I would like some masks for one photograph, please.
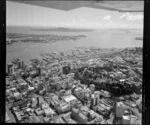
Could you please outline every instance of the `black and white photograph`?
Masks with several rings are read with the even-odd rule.
[[[130,125],[142,125],[142,121],[143,75],[143,44],[144,10],[144,1],[93,0],[41,0],[6,0],[6,72],[5,97],[5,123],[33,123],[66,124],[107,124]]]

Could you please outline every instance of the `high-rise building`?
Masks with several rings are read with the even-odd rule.
[[[96,105],[99,104],[100,98],[100,97],[99,93],[94,93],[95,95],[96,101]]]
[[[37,75],[41,75],[41,69],[39,65],[37,68]]]
[[[99,104],[99,98],[100,97],[96,96],[96,105]]]
[[[69,111],[71,108],[70,104],[64,103],[66,102],[62,102],[57,106],[54,108],[58,111],[57,112],[61,114],[62,113]]]
[[[31,99],[32,103],[32,107],[36,107],[36,106],[38,103],[37,98],[33,98]]]
[[[79,113],[78,118],[79,123],[87,124],[86,123],[88,122],[88,118],[84,115],[81,113]]]
[[[96,105],[96,98],[94,94],[92,94],[91,99],[91,105],[94,106]]]
[[[73,119],[77,119],[79,113],[79,109],[73,108],[72,110],[72,114],[71,114]]]
[[[79,122],[80,123],[86,124],[88,122],[88,118],[84,115],[77,109],[73,108],[72,111],[72,118]]]
[[[15,68],[13,64],[11,63],[10,63],[7,65],[8,69],[8,74],[14,74],[15,72]]]
[[[128,115],[125,116],[124,114],[122,117],[122,124],[125,125],[130,125],[130,116]]]
[[[90,89],[93,93],[95,90],[95,85],[93,84],[90,85]]]
[[[63,74],[68,74],[70,72],[71,68],[69,66],[65,66],[62,68]]]
[[[17,64],[19,66],[17,67],[23,69],[24,67],[24,62],[21,60],[19,60]]]
[[[118,118],[122,118],[122,117],[124,113],[124,106],[122,102],[117,102],[116,105],[116,117]]]
[[[130,115],[131,122],[130,120],[131,124],[131,125],[135,125],[137,120],[137,117],[133,115]]]

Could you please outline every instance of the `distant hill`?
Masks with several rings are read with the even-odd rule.
[[[51,31],[64,32],[90,32],[94,30],[90,29],[83,29],[75,28],[71,28],[57,27],[54,27],[50,28],[40,28],[32,29],[30,30],[37,31]]]
[[[113,62],[122,63],[129,62],[127,63],[132,63],[137,62],[137,63],[141,61],[143,53],[143,48],[141,47],[135,47],[131,48],[127,48],[121,49],[117,49],[111,52],[109,52],[103,57],[108,58],[110,58]],[[132,61],[135,60],[134,62]]]
[[[132,54],[137,55],[138,55],[138,56],[143,54],[143,48],[141,47],[132,47],[128,48],[124,48],[120,49],[117,48],[112,51],[112,52],[107,54],[106,57],[109,58],[114,58],[118,59],[118,56],[123,57],[133,56],[132,55]]]

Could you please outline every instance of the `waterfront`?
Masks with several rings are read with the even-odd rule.
[[[47,34],[66,35],[86,35],[86,37],[75,41],[74,40],[66,41],[59,41],[52,43],[28,43],[18,42],[7,46],[7,63],[11,62],[13,58],[17,58],[15,57],[22,58],[25,62],[29,63],[29,60],[33,58],[40,58],[40,54],[45,53],[50,53],[54,51],[59,52],[64,51],[68,51],[75,48],[76,47],[91,47],[110,48],[115,48],[136,47],[141,47],[143,46],[143,42],[135,39],[137,37],[139,37],[143,35],[143,30],[129,29],[107,29],[95,30],[88,32],[65,32],[59,31],[61,32],[45,31],[37,31],[21,29],[14,30],[9,28],[7,31],[9,33],[13,33],[32,34]]]

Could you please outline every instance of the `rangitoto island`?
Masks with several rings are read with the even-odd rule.
[[[37,31],[50,31],[63,32],[89,32],[93,31],[93,29],[89,29],[77,28],[72,28],[58,27],[53,27],[49,28],[34,28],[30,30]]]

